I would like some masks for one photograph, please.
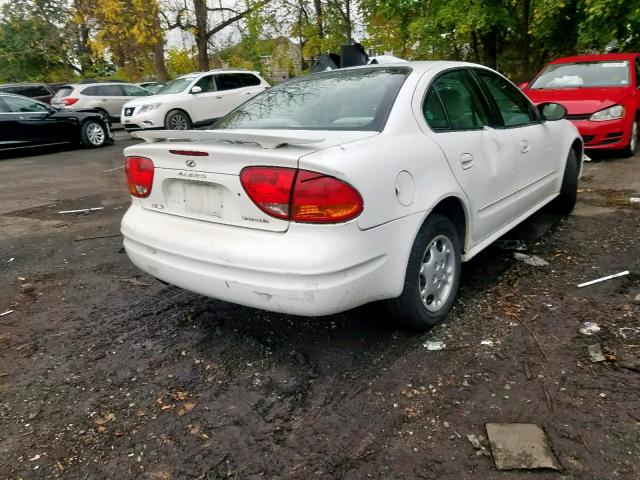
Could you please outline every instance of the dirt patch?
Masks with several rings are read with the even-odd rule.
[[[532,423],[543,427],[563,472],[536,471],[537,479],[640,478],[640,416],[637,409],[640,392],[640,373],[634,369],[640,354],[640,306],[632,301],[640,291],[640,211],[613,204],[608,215],[574,216],[556,222],[544,236],[528,238],[528,252],[549,261],[549,266],[532,267],[514,259],[511,252],[492,247],[464,266],[461,296],[448,321],[424,335],[399,330],[377,304],[326,318],[312,319],[267,313],[211,300],[160,283],[139,273],[122,252],[119,237],[75,242],[79,238],[117,232],[120,210],[75,218],[70,225],[35,240],[28,235],[0,241],[0,311],[11,308],[16,312],[0,318],[0,478],[180,479],[184,478],[359,479],[364,478],[481,479],[530,478],[522,472],[497,472],[492,460],[471,444],[467,435],[486,436],[485,423]],[[576,284],[625,269],[634,274],[580,290]],[[603,362],[591,363],[588,350],[596,342],[609,357]],[[601,332],[588,337],[578,332],[583,321],[598,322]],[[428,339],[446,342],[445,350],[429,351],[423,346]],[[21,293],[21,276],[36,288],[32,293]],[[538,231],[540,217],[522,228]]]

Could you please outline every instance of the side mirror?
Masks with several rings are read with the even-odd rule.
[[[539,112],[544,120],[549,121],[555,121],[560,120],[566,117],[567,113],[566,108],[562,105],[557,103],[549,102],[538,105]]]
[[[520,88],[522,90],[526,89],[529,85],[529,82],[522,82],[518,84],[518,88]]]
[[[197,86],[192,87],[191,91],[189,92],[192,94],[197,94],[202,92],[203,91],[201,87],[196,85]]]

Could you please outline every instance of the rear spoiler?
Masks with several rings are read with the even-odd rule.
[[[131,132],[132,136],[143,140],[148,143],[154,143],[166,140],[213,141],[235,143],[251,143],[256,144],[265,149],[274,149],[286,145],[299,145],[319,143],[323,142],[325,138],[311,138],[305,135],[295,136],[282,136],[275,134],[264,133],[254,130],[229,130],[220,129],[216,130],[163,130],[141,131]]]

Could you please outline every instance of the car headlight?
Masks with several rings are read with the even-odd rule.
[[[590,118],[591,121],[604,121],[618,119],[623,118],[625,110],[623,106],[619,105],[615,105],[604,109],[593,114]]]
[[[152,104],[144,105],[142,106],[138,113],[143,113],[151,111],[157,108],[162,104],[159,103],[154,103],[156,104]]]

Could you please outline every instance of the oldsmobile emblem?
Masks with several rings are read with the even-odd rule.
[[[188,167],[192,167],[192,168],[196,166],[196,164],[195,160],[191,159],[190,159],[186,161],[186,166]]]

